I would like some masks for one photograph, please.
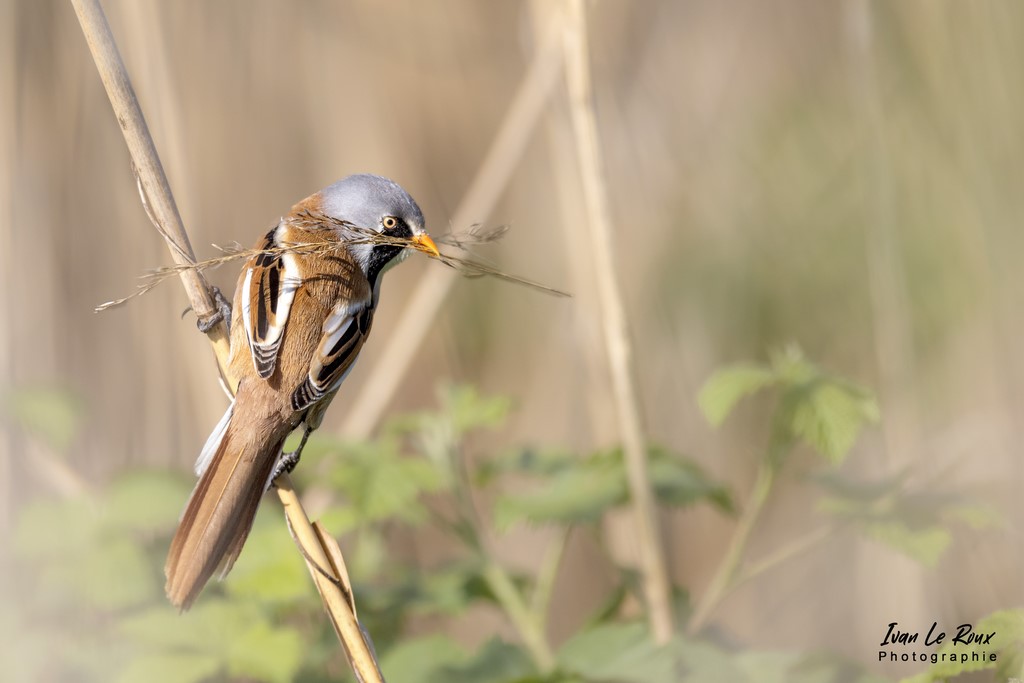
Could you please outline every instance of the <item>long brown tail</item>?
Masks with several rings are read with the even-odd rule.
[[[222,576],[228,572],[240,553],[251,528],[257,509],[280,450],[283,438],[273,424],[253,424],[242,416],[231,416],[230,412],[219,427],[225,429],[218,442],[207,446],[216,448],[191,496],[171,545],[165,567],[167,595],[171,603],[187,610],[216,570],[220,568]]]

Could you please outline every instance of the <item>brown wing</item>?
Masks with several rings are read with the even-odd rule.
[[[292,394],[291,401],[292,409],[296,411],[304,410],[338,388],[353,364],[369,332],[372,323],[373,309],[371,302],[367,301],[354,306],[350,304],[339,308],[332,312],[323,326],[323,336],[312,359],[308,375]]]

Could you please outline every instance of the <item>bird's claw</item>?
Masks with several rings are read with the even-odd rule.
[[[278,477],[284,474],[290,474],[295,468],[300,460],[301,454],[301,450],[298,450],[286,453],[283,453],[278,460],[273,471],[271,478],[271,482],[275,481]]]
[[[226,328],[230,331],[232,309],[231,304],[223,295],[218,287],[210,286],[216,306],[216,310],[209,316],[204,319],[197,320],[197,327],[202,333],[206,334],[222,321],[225,323]]]

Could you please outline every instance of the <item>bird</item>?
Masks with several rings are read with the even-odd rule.
[[[203,446],[195,466],[198,481],[188,501],[169,550],[165,566],[167,598],[182,611],[189,608],[216,571],[225,576],[241,553],[262,497],[277,475],[294,467],[310,433],[320,426],[327,408],[352,367],[371,330],[383,274],[416,250],[438,258],[438,248],[426,231],[424,217],[417,203],[398,183],[377,175],[357,174],[342,179],[297,203],[261,240],[241,270],[232,304],[223,314],[238,318],[230,326],[229,371],[239,380],[233,400]],[[284,440],[301,425],[302,439],[295,452],[282,453]]]

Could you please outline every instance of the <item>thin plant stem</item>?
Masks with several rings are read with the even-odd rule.
[[[691,635],[699,631],[704,625],[710,615],[729,591],[734,587],[742,559],[752,531],[761,513],[773,486],[775,469],[766,459],[759,464],[757,476],[751,494],[731,539],[726,552],[707,589],[696,606],[686,632]]]
[[[530,607],[508,573],[497,560],[486,534],[481,516],[474,504],[467,463],[456,443],[449,448],[449,457],[453,473],[455,500],[462,527],[470,531],[466,543],[481,559],[484,567],[482,576],[511,623],[518,633],[524,646],[540,672],[547,673],[554,669],[555,657],[546,639],[545,626],[545,612]],[[553,569],[543,568],[540,575],[557,573],[557,560]],[[541,579],[538,579],[538,590],[550,590],[551,578],[543,579],[548,586],[541,589]],[[543,599],[543,605],[547,604],[550,599]]]
[[[129,77],[99,0],[71,0],[126,142],[138,180],[144,203],[157,228],[167,243],[174,261],[181,266],[195,263],[195,257],[162,165]],[[181,271],[180,277],[193,309],[201,321],[214,315],[217,308],[205,278],[196,270],[188,268]],[[238,381],[230,378],[227,362],[230,341],[223,321],[209,329],[208,336],[214,348],[221,372],[233,387]]]
[[[179,266],[188,266],[195,262],[188,238],[138,101],[99,0],[71,0],[128,146],[140,187],[144,206],[171,251],[172,257]],[[313,528],[287,476],[283,475],[274,482],[293,537],[306,562],[328,614],[357,678],[364,683],[384,683],[371,647],[354,614],[354,600],[345,587],[346,580],[340,550],[328,535]],[[207,284],[197,269],[186,267],[181,270],[181,280],[193,309],[201,319],[212,316],[216,308]],[[221,321],[208,334],[223,377],[232,392],[237,388],[237,381],[228,371],[229,344],[226,325]]]
[[[584,0],[567,0],[571,19],[566,24],[564,43],[571,118],[576,140],[576,148],[590,235],[587,244],[591,250],[602,320],[603,333],[618,419],[618,427],[624,448],[627,476],[635,519],[645,593],[651,630],[656,642],[665,644],[674,632],[670,589],[653,493],[648,473],[646,449],[641,426],[640,409],[632,371],[631,350],[622,297],[613,256],[613,233],[609,195],[594,109]]]
[[[508,573],[494,560],[488,559],[484,565],[483,577],[519,634],[526,648],[538,669],[542,673],[549,673],[555,668],[555,657],[547,642],[542,623],[529,608]]]
[[[316,528],[311,524],[287,475],[281,475],[275,481],[275,489],[284,508],[290,531],[303,556],[332,625],[343,647],[350,665],[358,680],[367,683],[385,683],[368,639],[356,617],[354,596],[348,583],[341,552],[332,536],[324,531],[319,522]]]
[[[550,543],[537,575],[536,582],[531,601],[531,610],[540,624],[542,631],[546,630],[548,614],[554,587],[572,531],[572,526],[567,526],[558,530],[555,537]]]
[[[766,572],[810,550],[832,536],[836,531],[836,527],[832,525],[826,525],[794,540],[759,560],[748,564],[733,581],[728,592]]]

